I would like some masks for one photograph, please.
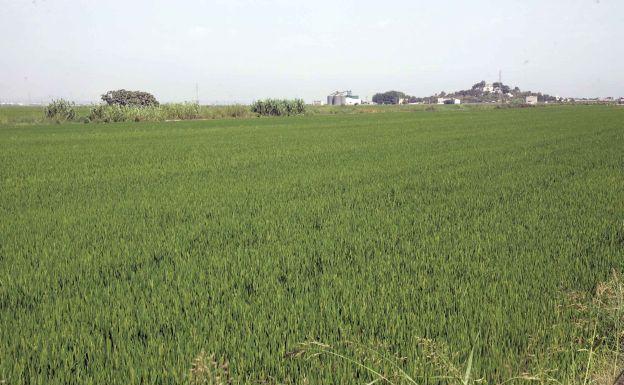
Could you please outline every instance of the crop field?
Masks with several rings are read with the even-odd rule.
[[[421,361],[424,338],[443,345],[461,365],[474,348],[472,376],[495,384],[537,368],[565,383],[583,374],[592,327],[579,328],[569,307],[561,305],[569,292],[591,293],[615,271],[624,271],[624,109],[612,106],[561,106],[545,108],[423,111],[152,123],[0,125],[0,384],[184,384],[192,382],[192,363],[203,352],[229,361],[229,370],[237,383],[367,384],[375,378],[358,366],[332,357],[292,357],[302,342],[317,341],[333,345],[347,340],[400,355],[399,365],[421,384],[435,384],[432,366]]]

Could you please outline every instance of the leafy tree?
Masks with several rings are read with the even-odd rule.
[[[106,102],[109,105],[134,106],[138,107],[153,106],[157,106],[160,104],[153,95],[147,92],[139,91],[128,91],[124,89],[116,90],[109,91],[101,96],[102,100]]]
[[[372,101],[378,104],[398,104],[400,98],[401,99],[408,98],[408,95],[402,92],[398,91],[389,91],[381,93],[377,93],[373,96]]]
[[[472,86],[472,90],[476,90],[481,89],[481,90],[485,87],[486,83],[483,79],[481,82],[477,83]]]

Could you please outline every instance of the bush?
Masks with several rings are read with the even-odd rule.
[[[49,119],[53,119],[57,121],[57,122],[62,121],[73,120],[76,116],[75,108],[75,103],[62,99],[57,99],[59,100],[54,100],[45,107],[45,117]]]
[[[110,123],[111,122],[122,122],[133,121],[137,122],[144,121],[159,121],[165,119],[165,112],[162,107],[150,106],[152,107],[143,107],[120,105],[97,105],[92,108],[88,116],[91,121]]]
[[[188,103],[182,103],[164,104],[157,106],[148,106],[144,107],[121,105],[109,105],[105,104],[93,106],[85,119],[94,122],[102,122],[106,123],[117,122],[163,121],[170,120],[216,119],[231,118],[249,118],[259,116],[251,111],[249,106],[243,105],[211,106],[202,106],[196,103]],[[305,112],[305,104],[301,101],[280,101],[281,103],[277,109],[278,113],[273,113],[273,115],[290,115],[301,114]]]
[[[130,106],[140,107],[157,106],[160,104],[153,95],[147,92],[139,91],[128,91],[124,89],[116,90],[109,91],[101,96],[101,99],[109,105]]]
[[[291,100],[285,99],[266,99],[264,100],[259,100],[253,103],[251,107],[251,111],[262,116],[287,116],[304,114],[306,110],[305,102],[301,99],[295,99]]]

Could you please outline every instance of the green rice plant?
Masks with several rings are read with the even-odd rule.
[[[332,384],[366,383],[376,379],[363,368],[324,356],[307,361],[282,358],[300,341],[322,341],[355,359],[341,341],[356,341],[383,353],[420,385],[460,384],[466,377],[469,354],[475,349],[468,381],[474,383],[482,378],[495,385],[526,373],[565,384],[598,383],[598,372],[613,380],[621,366],[618,319],[586,304],[621,309],[616,299],[594,300],[599,287],[616,271],[624,271],[624,183],[622,163],[624,109],[607,106],[561,106],[521,109],[469,108],[457,111],[440,106],[435,113],[425,113],[423,106],[351,109],[334,114],[325,109],[286,119],[259,118],[246,106],[246,113],[220,106],[200,106],[201,120],[170,122],[158,111],[96,110],[96,118],[121,121],[114,124],[32,123],[31,116],[44,120],[41,110],[1,110],[11,121],[0,128],[0,378],[8,384],[189,384],[191,363],[201,350],[228,358],[234,383]],[[370,351],[365,364],[399,382],[400,369]],[[568,292],[583,300],[583,307],[560,301]],[[251,119],[220,119],[216,117],[239,113]],[[454,379],[425,380],[450,373]],[[600,292],[618,292],[616,284]],[[76,107],[78,116],[90,114]],[[135,118],[157,120],[134,123]]]
[[[522,372],[499,382],[500,385],[510,383],[527,383],[579,385],[620,385],[624,383],[624,360],[620,354],[624,349],[624,284],[620,274],[614,271],[610,279],[597,285],[596,291],[591,295],[576,292],[559,299],[564,306],[573,308],[577,311],[573,317],[566,320],[566,326],[582,330],[591,323],[593,330],[589,340],[571,340],[570,352],[584,357],[583,363],[571,377],[557,378],[557,368],[545,369],[542,364],[527,368]],[[408,374],[404,368],[404,364],[407,358],[385,352],[387,348],[380,345],[373,347],[347,341],[333,346],[315,341],[301,343],[297,349],[286,354],[286,358],[302,358],[309,360],[326,356],[338,359],[349,365],[362,369],[373,378],[368,384],[380,382],[392,385],[403,384],[418,385],[422,383],[440,382],[448,384],[466,385],[492,382],[483,377],[475,379],[472,372],[476,345],[472,346],[470,353],[464,365],[457,365],[458,357],[450,351],[447,345],[425,338],[419,338],[419,353],[416,358],[428,374],[421,376]]]

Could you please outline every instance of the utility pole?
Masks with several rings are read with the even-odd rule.
[[[499,104],[502,104],[503,102],[503,93],[502,74],[502,70],[499,69]]]
[[[199,104],[199,92],[198,83],[196,83],[196,103]]]

